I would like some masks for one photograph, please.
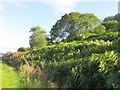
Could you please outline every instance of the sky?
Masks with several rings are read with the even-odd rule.
[[[103,20],[105,17],[114,15],[118,13],[118,1],[120,0],[0,0],[0,52],[4,53],[8,51],[16,52],[19,47],[29,47],[29,36],[32,34],[29,32],[31,27],[39,25],[42,29],[46,30],[47,34],[48,34],[52,27],[61,17],[62,16],[67,13],[73,12],[88,13],[92,13],[97,16],[100,20]]]

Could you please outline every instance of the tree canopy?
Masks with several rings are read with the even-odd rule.
[[[32,32],[32,36],[31,34],[29,42],[31,48],[40,48],[46,46],[47,42],[46,38],[46,34],[45,30],[44,30],[38,26],[34,26],[36,27],[31,28],[30,32]]]
[[[103,22],[107,22],[112,20],[116,20],[119,21],[120,19],[120,14],[119,13],[114,16],[108,16],[104,18]]]
[[[102,22],[93,14],[88,13],[84,14],[77,12],[72,12],[68,14],[65,14],[65,15],[61,17],[61,19],[56,22],[55,25],[54,24],[50,32],[51,40],[54,42],[59,41],[66,40],[70,38],[74,39],[73,40],[77,38],[80,38],[82,33],[82,31],[87,30],[95,31],[93,30]]]
[[[102,25],[104,25],[106,28],[106,30],[112,29],[116,27],[118,27],[118,21],[116,20],[111,20],[107,22],[103,22]]]

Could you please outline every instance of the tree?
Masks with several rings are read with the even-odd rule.
[[[111,20],[114,20],[116,18],[113,16],[109,16],[105,18],[104,18],[103,22],[107,22]]]
[[[114,21],[114,20],[118,22],[117,24],[119,25],[115,26],[116,28],[117,26],[119,30],[120,28],[120,14],[119,13],[114,16],[109,16],[104,19],[103,22],[106,22],[102,24],[106,25],[104,24],[106,24],[108,28],[108,23],[106,23],[110,21]],[[113,25],[112,24],[112,26],[113,26]],[[108,30],[108,29],[107,28],[107,30]]]
[[[106,30],[112,29],[118,27],[118,21],[114,20],[111,20],[107,22],[103,22],[102,25],[104,25],[106,28]]]
[[[61,19],[56,22],[55,25],[54,24],[50,32],[51,39],[53,42],[65,40],[69,39],[67,40],[72,40],[77,39],[81,37],[82,31],[86,30],[90,30],[93,31],[95,27],[97,27],[100,23],[101,22],[94,14],[90,14],[86,13],[87,14],[82,14],[78,12],[72,12],[68,14],[65,14],[65,15],[61,17]]]
[[[114,16],[109,16],[105,18],[104,18],[103,22],[107,22],[113,20],[117,20],[119,23],[120,18],[120,14],[119,13]]]
[[[36,27],[31,28],[30,32],[32,32],[32,36],[31,34],[29,42],[31,48],[38,48],[45,47],[47,45],[46,34],[45,30],[42,29],[38,26],[34,26]]]

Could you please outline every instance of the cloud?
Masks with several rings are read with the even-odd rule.
[[[0,52],[14,51],[15,51],[20,47],[29,47],[29,43],[25,43],[30,41],[26,40],[28,39],[24,39],[20,37],[15,37],[15,38],[11,36],[13,35],[8,35],[10,34],[6,31],[2,31],[1,33],[0,31],[0,36],[3,38],[0,38],[0,43],[1,41],[0,48]]]
[[[120,15],[120,2],[119,0],[118,7],[118,12]]]
[[[5,7],[1,2],[0,4],[0,12],[3,11],[4,11]]]
[[[2,14],[5,9],[5,5],[2,3],[0,3],[0,34],[2,29],[3,29],[4,20],[4,16]]]
[[[25,5],[25,3],[23,2],[14,2],[14,5],[21,7],[24,7]]]
[[[18,36],[17,35],[15,39],[14,36],[14,35],[9,33],[9,29],[6,29],[5,23],[6,24],[7,23],[5,19],[7,18],[4,16],[3,15],[4,11],[7,10],[8,6],[9,8],[8,4],[4,3],[1,3],[0,1],[0,43],[1,41],[0,48],[0,52],[15,51],[21,46],[25,47],[23,46],[29,46],[29,43],[25,43],[28,42],[28,39],[24,39],[24,37],[22,38]],[[21,2],[13,2],[10,4],[15,5],[21,7],[25,6],[23,4],[25,3]]]
[[[4,17],[2,16],[0,16],[0,31],[2,29],[3,25],[3,21]]]
[[[2,0],[4,1],[0,0],[0,11],[3,11],[5,8],[6,3],[5,5],[6,1],[8,3],[12,3],[10,4],[14,5],[21,7],[24,7],[25,5],[25,1],[23,0]]]
[[[76,7],[77,2],[80,2],[82,0],[43,0],[45,1],[40,1],[52,7],[54,10],[55,15],[59,15],[64,13],[68,13],[72,11],[74,11],[75,5]]]
[[[68,13],[74,11],[76,10],[74,10],[77,4],[77,3],[82,2],[117,2],[120,0],[40,0],[40,2],[42,2],[52,7],[54,10],[55,15],[60,16],[66,13]],[[34,0],[36,1],[38,0]]]
[[[66,13],[68,13],[74,11],[74,9],[77,3],[80,2],[117,2],[120,0],[1,0],[1,2],[12,2],[16,5],[22,7],[23,7],[25,2],[41,2],[46,4],[52,7],[54,10],[55,15],[58,15],[56,16],[60,15],[60,16]],[[3,9],[3,7],[0,7],[0,9]]]
[[[46,4],[52,7],[54,10],[55,15],[60,15],[66,13],[70,13],[68,12],[74,11],[75,5],[76,7],[77,2],[80,2],[82,0],[5,0],[2,2],[8,2],[6,1],[11,2],[15,4],[13,5],[22,6],[25,4],[23,3],[30,2],[36,2],[41,3],[41,2]]]
[[[82,2],[118,2],[120,0],[82,0]]]
[[[51,1],[63,1],[66,2],[66,1],[72,1],[72,0],[0,0],[0,2],[43,2],[43,1],[48,1],[51,2]],[[119,0],[78,0],[80,2],[82,1],[82,2],[118,2]],[[75,1],[73,0],[73,1]]]

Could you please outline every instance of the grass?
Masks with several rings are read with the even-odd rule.
[[[2,61],[1,56],[0,58],[0,90],[1,90],[2,86],[2,63],[1,65]]]
[[[16,71],[16,69],[10,66],[9,66],[6,64],[2,62],[2,58],[0,56],[0,90],[3,88],[38,88],[42,87],[41,84],[40,80],[38,80],[34,78],[31,78],[30,80],[30,76],[26,73],[22,72],[25,71],[23,69],[21,70]]]
[[[0,57],[0,77],[1,75],[0,79],[1,85],[0,84],[0,89],[3,88],[19,88],[20,84],[19,79],[17,73],[13,70],[15,69],[11,67],[6,65],[7,64],[5,64],[1,62],[2,60]],[[1,83],[1,81],[2,81],[2,82]]]
[[[3,88],[43,88],[48,87],[48,84],[47,79],[43,78],[44,76],[44,74],[40,72],[37,71],[34,75],[33,73],[33,75],[26,72],[25,71],[25,70],[28,71],[30,70],[27,68],[20,68],[18,69],[20,70],[16,71],[15,67],[10,66],[4,62],[2,62],[2,58],[0,56],[0,90]],[[39,75],[37,76],[38,73],[40,73],[40,77]]]

